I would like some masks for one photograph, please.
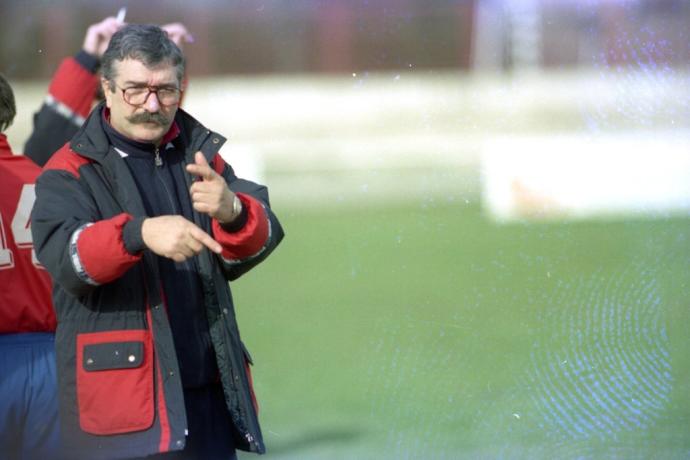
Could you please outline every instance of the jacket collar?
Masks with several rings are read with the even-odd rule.
[[[202,151],[210,163],[226,140],[223,136],[209,130],[182,109],[178,109],[172,126],[176,126],[177,134],[183,141],[188,154],[193,156],[195,151]],[[80,155],[101,163],[110,150],[110,143],[102,125],[102,113],[105,107],[105,102],[101,102],[91,112],[85,122],[70,142],[70,147]]]

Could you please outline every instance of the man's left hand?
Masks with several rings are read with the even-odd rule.
[[[234,193],[228,188],[224,178],[215,172],[208,163],[201,152],[195,153],[195,163],[186,165],[187,171],[200,179],[194,182],[190,189],[190,194],[192,201],[193,207],[196,211],[205,213],[222,223],[229,223],[237,217],[233,211]]]

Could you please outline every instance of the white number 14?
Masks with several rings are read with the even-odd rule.
[[[44,268],[36,258],[30,227],[31,212],[35,199],[35,184],[24,184],[19,199],[17,209],[11,223],[11,230],[16,246],[21,249],[31,248],[32,263],[39,268]],[[0,270],[13,268],[15,264],[13,252],[8,248],[8,244],[5,227],[2,215],[0,215]]]

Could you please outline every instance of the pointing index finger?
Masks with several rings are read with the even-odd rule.
[[[195,164],[188,164],[186,168],[188,172],[201,178],[205,180],[210,180],[214,179],[215,175],[215,171],[212,169],[204,156],[200,151],[195,154]]]
[[[190,234],[198,241],[215,253],[220,254],[222,250],[221,245],[216,241],[208,234],[199,228],[197,226],[191,230]]]

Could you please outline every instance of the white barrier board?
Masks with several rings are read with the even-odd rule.
[[[518,219],[563,219],[620,216],[642,216],[661,217],[673,214],[690,214],[690,134],[653,132],[636,134],[613,134],[518,137],[508,137],[487,141],[484,145],[481,158],[482,178],[482,200],[485,211],[499,221]]]

